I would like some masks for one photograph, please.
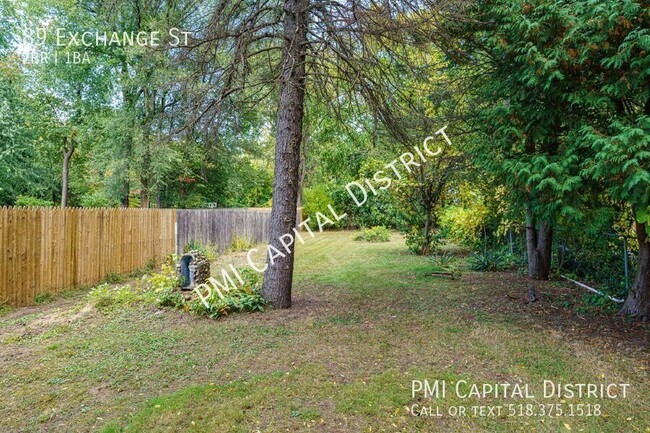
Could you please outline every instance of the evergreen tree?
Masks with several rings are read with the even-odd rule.
[[[525,215],[528,267],[528,276],[532,279],[548,279],[551,268],[553,229],[561,218],[580,218],[584,203],[583,193],[584,180],[580,173],[580,148],[567,137],[575,124],[577,115],[571,107],[570,96],[576,84],[561,71],[562,61],[569,56],[562,43],[570,37],[571,28],[568,8],[556,3],[540,2],[523,3],[498,0],[489,2],[477,2],[472,11],[473,21],[456,29],[461,37],[461,43],[456,46],[464,51],[463,60],[476,70],[475,93],[477,106],[475,127],[484,133],[484,138],[478,141],[473,150],[475,162],[507,187],[514,210]]]
[[[650,11],[647,2],[636,0],[609,1],[601,0],[570,2],[579,25],[572,38],[577,51],[571,73],[580,80],[581,89],[573,97],[574,104],[582,106],[588,115],[583,117],[574,137],[590,155],[583,162],[583,174],[601,185],[612,199],[621,202],[632,209],[634,229],[639,246],[637,275],[620,313],[635,316],[642,320],[650,320],[650,203],[650,56]]]

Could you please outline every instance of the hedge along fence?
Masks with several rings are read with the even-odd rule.
[[[26,305],[33,302],[37,294],[45,292],[54,292],[77,286],[97,283],[112,273],[127,273],[143,267],[154,258],[161,259],[175,250],[175,232],[176,210],[159,209],[8,208],[3,207],[0,212],[0,304],[7,303],[16,306]]]

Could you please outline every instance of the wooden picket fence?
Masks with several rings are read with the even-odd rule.
[[[241,236],[253,243],[268,242],[271,209],[246,208],[238,209],[142,209],[22,208],[0,207],[0,304],[19,306],[32,304],[39,293],[53,293],[72,287],[95,284],[102,281],[110,274],[126,274],[142,268],[154,258],[159,263],[164,257],[175,252],[181,252],[187,243],[194,241],[204,244],[217,244],[222,251],[231,244],[234,236]],[[298,219],[302,219],[302,209],[298,209]]]
[[[177,211],[177,251],[182,252],[185,246],[192,241],[203,244],[214,244],[222,251],[231,245],[234,236],[241,236],[254,244],[268,241],[269,237],[270,215],[270,209],[262,208],[220,208],[216,209],[186,209]]]
[[[253,244],[264,243],[268,242],[271,216],[271,208],[216,208],[214,209],[185,209],[177,211],[177,252],[181,253],[190,242],[195,242],[205,245],[216,245],[220,251],[226,250],[232,243],[235,236],[244,238]],[[297,221],[302,221],[303,210],[301,206],[297,211]]]
[[[98,283],[111,273],[127,273],[143,267],[155,257],[158,261],[175,251],[176,241],[175,233],[176,211],[168,209],[114,209],[46,208],[2,208],[0,210],[0,304],[6,303],[16,306],[31,304],[39,293],[54,292],[73,287]]]

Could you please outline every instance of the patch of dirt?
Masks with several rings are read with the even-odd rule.
[[[34,327],[45,328],[54,326],[65,323],[72,323],[82,318],[95,310],[89,302],[77,311],[61,309],[55,312],[40,317],[32,322],[30,326]]]
[[[312,317],[329,317],[336,307],[327,297],[318,295],[311,292],[307,292],[293,298],[291,308],[274,310],[272,314],[265,314],[256,316],[255,320],[259,322],[271,324],[274,323],[284,323],[295,320],[305,321]]]
[[[88,303],[77,310],[71,307],[68,303],[60,304],[56,303],[35,307],[29,307],[19,310],[18,314],[13,314],[5,316],[0,323],[4,322],[5,326],[0,327],[0,343],[9,338],[23,338],[28,337],[33,338],[50,330],[57,326],[72,324],[80,320],[94,311],[92,305]],[[58,307],[53,311],[52,306]]]
[[[474,295],[467,301],[471,306],[470,310],[478,310],[498,314],[506,313],[526,320],[539,329],[544,329],[565,339],[580,339],[604,348],[637,352],[644,352],[650,350],[650,325],[629,320],[624,317],[602,311],[594,308],[587,316],[581,314],[568,306],[585,305],[581,298],[584,293],[582,289],[571,287],[568,283],[559,280],[534,282],[539,300],[532,302],[528,302],[528,286],[531,282],[526,277],[506,272],[489,272],[487,273],[467,273],[462,277],[462,281]],[[646,364],[650,365],[650,361],[646,356]]]

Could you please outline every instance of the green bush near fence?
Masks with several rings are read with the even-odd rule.
[[[203,290],[201,299],[195,291],[187,292],[182,292],[179,287],[180,283],[175,269],[176,256],[173,256],[163,264],[160,272],[146,275],[135,284],[115,285],[104,283],[92,289],[88,296],[94,307],[105,313],[109,313],[124,307],[154,305],[159,308],[169,308],[189,312],[196,315],[217,318],[237,312],[248,312],[263,311],[266,304],[260,293],[261,285],[261,276],[247,267],[237,269],[244,283],[227,291],[214,291]]]

